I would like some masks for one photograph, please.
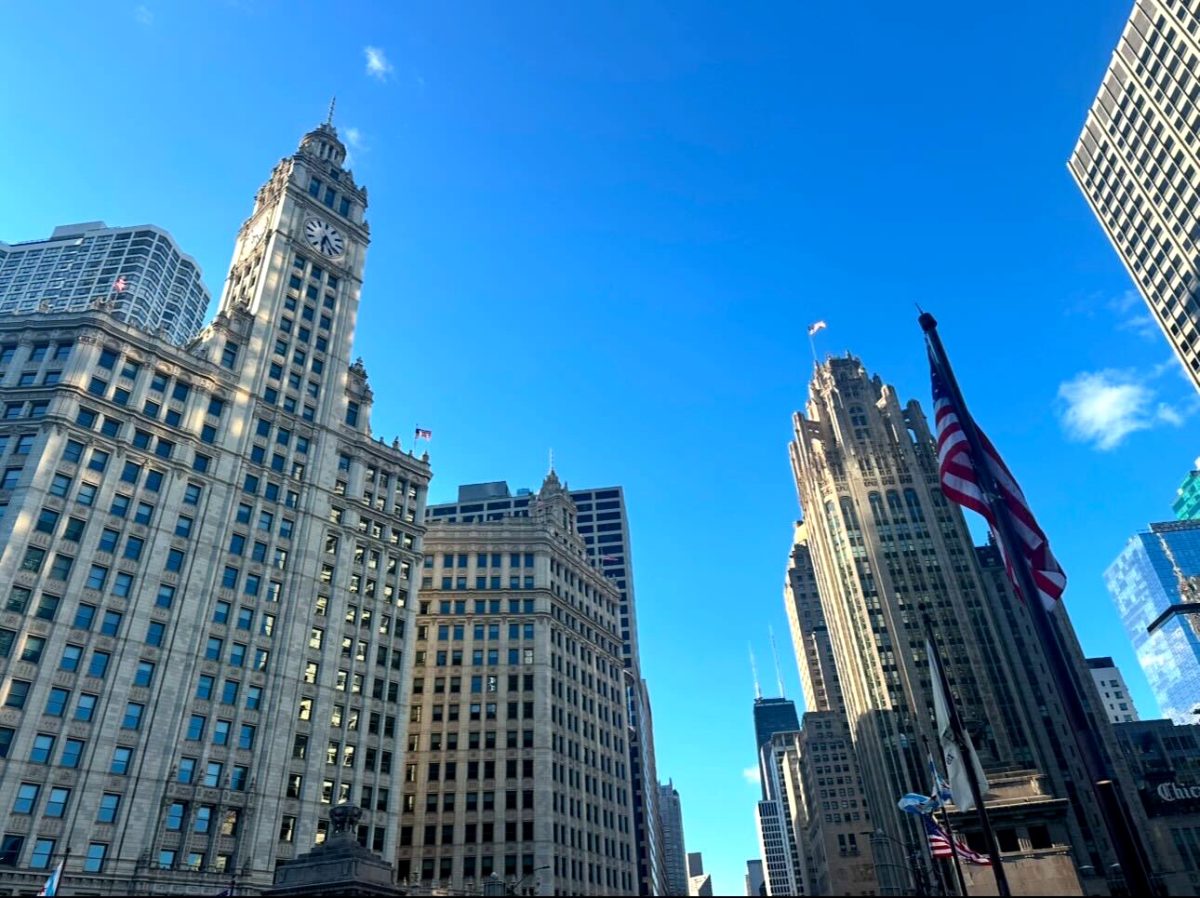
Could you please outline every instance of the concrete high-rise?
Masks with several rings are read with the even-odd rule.
[[[664,866],[666,870],[668,883],[668,895],[688,895],[688,886],[687,855],[686,851],[680,795],[673,785],[673,780],[665,784],[659,784],[659,799],[658,803],[663,839]]]
[[[579,530],[577,507],[553,471],[536,494],[528,496],[519,513],[452,522],[449,515],[435,515],[426,535],[421,597],[417,617],[405,787],[401,803],[398,875],[403,879],[457,889],[468,888],[496,872],[519,890],[533,887],[537,894],[605,895],[638,893],[626,702],[628,673],[622,662],[619,589],[591,560]]]
[[[1196,634],[1200,615],[1200,519],[1151,524],[1147,530],[1135,535],[1105,572],[1104,579],[1162,713],[1180,724],[1191,723],[1200,709],[1200,635]]]
[[[1094,799],[1079,759],[1061,748],[1070,738],[1056,688],[1041,660],[1024,606],[1014,599],[1000,566],[975,551],[961,510],[941,494],[935,445],[918,403],[901,405],[893,389],[868,373],[858,358],[831,358],[815,369],[806,410],[795,415],[791,459],[805,524],[806,542],[867,804],[874,826],[884,832],[879,844],[920,845],[925,836],[894,808],[899,794],[930,791],[927,752],[935,745],[924,619],[929,620],[967,729],[998,794],[1004,794],[993,815],[1010,881],[1027,878],[1066,893],[1080,890],[1076,868],[1104,871],[1116,861]],[[1059,628],[1109,754],[1116,748],[1064,612],[1055,614]],[[876,855],[881,892],[896,893],[910,887],[901,865]],[[972,820],[964,816],[958,823],[970,834]],[[801,638],[799,646],[807,657],[810,638]]]
[[[111,228],[98,221],[56,227],[49,238],[8,245],[0,241],[0,313],[20,313],[82,311],[97,307],[144,331],[161,335],[176,345],[183,345],[200,330],[210,299],[196,261],[181,250],[167,231],[151,225]],[[123,289],[115,289],[119,278]]]
[[[649,688],[640,670],[630,531],[623,489],[619,486],[569,490],[576,507],[578,530],[590,560],[619,591],[619,629],[623,664],[627,671],[626,685],[628,710],[630,766],[633,782],[633,801],[640,895],[662,894],[667,888],[663,854],[652,716]],[[505,481],[459,486],[457,502],[436,504],[426,511],[429,522],[474,523],[526,515],[533,495],[528,488],[518,489],[514,495]]]
[[[1120,748],[1128,764],[1148,817],[1147,837],[1161,861],[1160,875],[1169,895],[1200,895],[1200,786],[1200,724],[1178,725],[1168,720],[1146,720],[1118,723],[1114,728]]]
[[[1088,667],[1110,722],[1115,723],[1135,721],[1139,719],[1137,711],[1124,678],[1111,657],[1086,658]]]
[[[0,471],[0,574],[5,603],[0,615],[0,757],[0,859],[8,886],[35,890],[70,845],[63,892],[215,894],[236,872],[240,889],[269,887],[274,867],[324,838],[333,805],[348,800],[364,809],[356,835],[386,857],[397,852],[399,797],[406,787],[404,755],[415,572],[419,567],[429,464],[371,433],[372,396],[365,370],[351,355],[368,240],[365,192],[343,166],[346,150],[327,122],[305,135],[296,151],[277,163],[237,238],[219,313],[186,350],[99,309],[0,316]]]
[[[785,605],[800,670],[806,709],[796,743],[799,757],[795,783],[790,783],[795,832],[805,866],[805,881],[811,895],[869,895],[877,892],[873,844],[869,836],[875,829],[866,798],[848,723],[834,653],[825,621],[804,523],[797,524],[785,580]]]
[[[1197,207],[1200,173],[1200,77],[1197,71],[1200,20],[1194,3],[1137,0],[1067,166],[1145,301],[1150,312],[1198,389],[1200,385],[1200,214]]]

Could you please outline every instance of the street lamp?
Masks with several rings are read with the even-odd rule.
[[[526,880],[540,871],[550,869],[550,865],[542,865],[534,868],[526,874],[509,889],[508,894],[513,895],[517,895],[521,894],[520,887]],[[528,894],[533,894],[532,887]]]
[[[905,852],[904,858],[908,862],[908,866],[897,864],[881,863],[877,860],[882,852],[874,850],[874,867],[879,868],[904,869],[911,877],[914,893],[918,895],[929,895],[929,885],[926,875],[926,871],[920,857],[920,849],[914,847],[909,843],[904,843],[890,836],[882,828],[878,828],[873,832],[863,832],[869,837],[873,844],[878,844],[886,840],[902,848]]]

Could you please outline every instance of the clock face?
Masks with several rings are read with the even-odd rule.
[[[310,246],[329,257],[339,257],[345,252],[345,243],[343,235],[332,225],[318,218],[311,218],[306,221],[304,228],[305,239]]]

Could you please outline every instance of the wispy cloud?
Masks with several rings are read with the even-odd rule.
[[[1148,314],[1137,314],[1126,318],[1117,325],[1119,330],[1128,331],[1144,340],[1156,340],[1161,338],[1162,332],[1157,322]]]
[[[354,157],[358,152],[365,150],[362,131],[356,127],[350,126],[345,128],[343,134],[347,148],[347,155],[344,163],[347,168],[350,168]]]
[[[140,4],[133,10],[133,18],[139,25],[148,26],[152,24],[154,17],[153,13],[145,4]]]
[[[366,73],[380,81],[385,81],[393,71],[393,67],[382,48],[367,46],[364,50],[366,61]]]
[[[1163,370],[1161,365],[1148,375],[1128,370],[1107,369],[1095,372],[1082,372],[1059,386],[1058,395],[1062,404],[1061,421],[1069,437],[1077,441],[1091,443],[1098,449],[1106,451],[1116,448],[1131,433],[1162,425],[1179,426],[1192,409],[1181,409],[1158,399],[1157,392],[1150,382]]]
[[[743,769],[742,773],[743,777],[747,783],[756,786],[760,785],[761,780],[758,766],[751,766]]]

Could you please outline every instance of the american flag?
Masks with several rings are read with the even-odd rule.
[[[424,429],[417,427],[415,430],[415,439],[418,440],[423,439],[429,441],[432,437],[432,431],[428,429]]]
[[[924,822],[932,856],[936,858],[951,858],[954,852],[951,847],[950,840],[945,831],[928,814],[922,817]],[[961,839],[955,839],[955,848],[960,859],[972,864],[990,866],[992,861],[988,856],[978,853],[965,844]]]
[[[961,424],[967,413],[956,407],[931,351],[930,356],[940,478],[943,491],[949,499],[982,515],[996,532],[997,522],[984,495],[976,473],[976,462]],[[1000,497],[1014,531],[1020,541],[1020,551],[1029,566],[1041,600],[1048,610],[1054,609],[1065,588],[1066,576],[1051,552],[1047,539],[1037,522],[1017,482],[986,435],[976,426],[986,459],[988,469],[1000,492]],[[1012,561],[1005,551],[1002,540],[997,540],[1008,573],[1019,595],[1021,586],[1013,574]]]
[[[118,276],[113,285],[112,291],[115,293],[122,293],[126,291],[128,286],[126,279],[122,276]]]

